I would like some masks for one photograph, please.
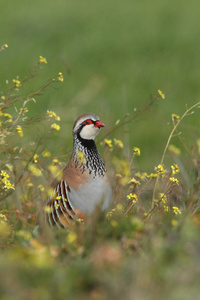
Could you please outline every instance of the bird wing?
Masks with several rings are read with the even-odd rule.
[[[78,210],[79,209],[73,207],[70,201],[70,188],[66,181],[62,179],[56,186],[53,193],[52,194],[46,202],[44,207],[44,211],[45,221],[47,223],[52,227],[56,225],[59,228],[64,228],[68,227],[72,223],[74,219],[80,219],[78,218],[84,219],[85,215]]]
[[[70,200],[69,193],[70,190],[67,184],[64,180],[61,180],[55,187],[53,192],[46,202],[44,208],[45,221],[51,225],[49,226],[53,226],[56,225],[60,228],[69,226],[72,222],[75,217],[75,213],[72,208],[70,204]]]
[[[44,212],[45,223],[48,223],[52,227],[56,225],[57,227],[62,228],[68,227],[72,223],[74,219],[85,218],[84,214],[83,214],[76,208],[72,204],[70,200],[71,195],[71,189],[73,190],[79,187],[84,177],[80,169],[76,169],[70,161],[69,163],[65,168],[62,173],[63,173],[63,180],[59,181],[54,180],[51,186],[54,188],[52,193],[45,203],[43,208]]]

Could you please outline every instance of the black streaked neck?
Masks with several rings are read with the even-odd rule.
[[[74,135],[73,146],[73,154],[72,154],[76,167],[82,168],[83,172],[88,169],[90,174],[93,173],[95,178],[96,175],[100,176],[104,176],[106,169],[103,161],[98,151],[94,140],[93,139],[89,140],[81,138],[79,133],[78,135]],[[85,158],[85,160],[80,157],[79,156],[80,151],[82,153]]]

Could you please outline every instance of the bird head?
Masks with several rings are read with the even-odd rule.
[[[75,121],[73,128],[73,133],[74,135],[78,135],[79,134],[82,139],[89,140],[94,140],[97,135],[99,132],[101,127],[102,127],[106,126],[102,123],[97,115],[92,113],[86,113],[82,115]]]

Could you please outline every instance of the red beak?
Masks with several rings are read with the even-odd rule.
[[[100,128],[100,127],[104,127],[105,126],[104,123],[103,123],[100,121],[96,121],[94,126]]]

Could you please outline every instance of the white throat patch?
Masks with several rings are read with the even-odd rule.
[[[88,140],[94,140],[97,135],[99,132],[100,128],[94,126],[94,124],[89,124],[91,125],[85,125],[80,132],[81,139],[82,138]]]

